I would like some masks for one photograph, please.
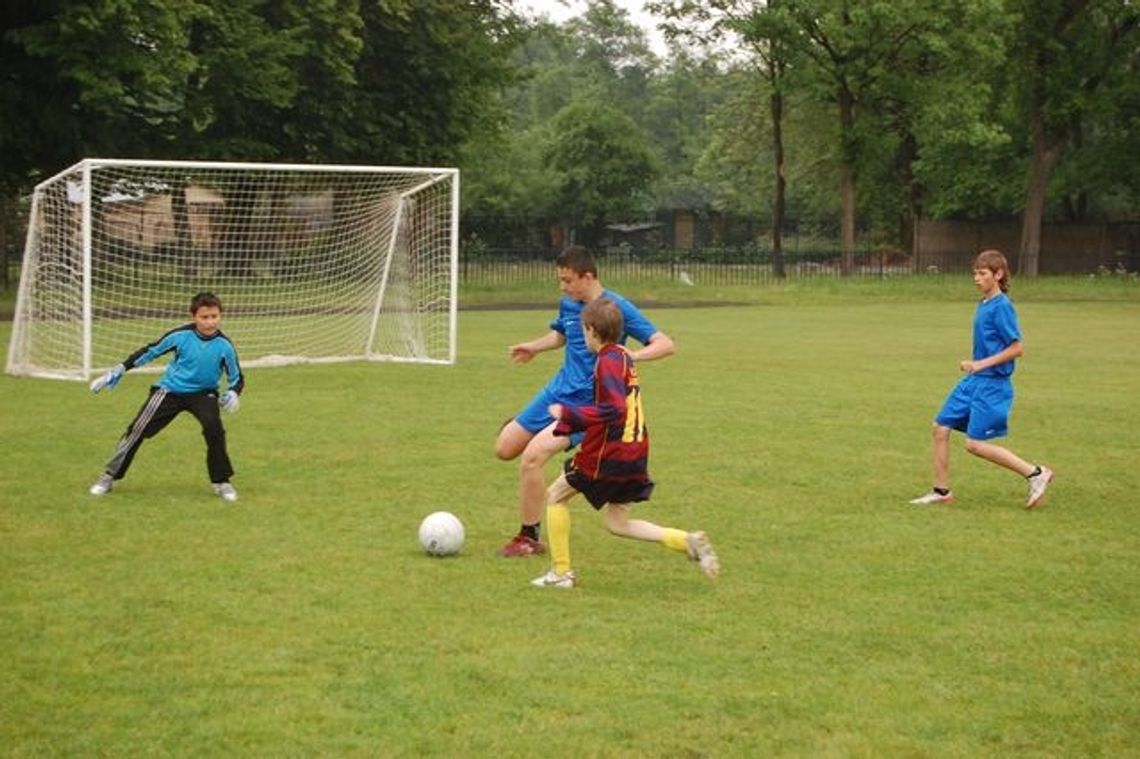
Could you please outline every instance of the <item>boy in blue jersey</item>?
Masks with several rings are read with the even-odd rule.
[[[498,552],[504,557],[517,557],[545,553],[545,547],[540,540],[540,523],[545,501],[544,467],[551,457],[577,444],[581,438],[581,432],[569,437],[553,435],[556,421],[548,411],[552,404],[579,406],[591,403],[593,398],[593,373],[596,357],[587,347],[581,322],[581,313],[585,305],[604,295],[620,307],[624,321],[624,330],[618,345],[632,337],[644,346],[630,354],[637,361],[650,361],[671,355],[676,350],[670,337],[656,328],[630,301],[601,285],[593,256],[585,248],[573,246],[560,253],[555,262],[562,296],[557,317],[550,324],[550,331],[540,338],[509,346],[510,359],[518,363],[527,363],[540,353],[565,347],[563,366],[520,413],[501,428],[495,446],[495,455],[504,461],[520,457],[519,490],[520,532]]]
[[[103,473],[90,489],[92,495],[103,496],[112,489],[115,481],[123,478],[143,441],[157,434],[184,410],[190,412],[200,423],[207,448],[206,465],[215,494],[229,502],[237,501],[238,496],[230,481],[233,471],[226,447],[225,433],[219,411],[237,412],[244,382],[234,346],[219,329],[222,313],[222,304],[217,296],[205,291],[192,297],[190,308],[193,322],[169,331],[158,340],[137,350],[120,364],[90,384],[96,394],[104,388],[114,389],[126,371],[145,364],[168,353],[174,353],[162,376],[151,388],[148,398],[120,440]],[[219,395],[219,382],[223,369],[227,377],[227,391]]]
[[[1006,435],[1008,418],[1013,402],[1012,376],[1016,359],[1023,354],[1022,339],[1015,310],[1007,294],[1009,287],[1009,266],[1003,254],[996,250],[983,250],[973,262],[973,279],[982,296],[974,317],[972,359],[960,361],[960,370],[966,374],[952,391],[935,418],[933,434],[933,489],[910,503],[920,505],[943,504],[954,501],[949,482],[949,441],[951,430],[956,429],[967,434],[966,451],[1022,475],[1028,482],[1027,508],[1032,509],[1040,503],[1055,474],[1049,468],[1028,463],[1007,449],[986,441]]]

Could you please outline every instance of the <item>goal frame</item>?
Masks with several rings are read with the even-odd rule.
[[[334,356],[267,356],[241,360],[245,367],[274,366],[298,363],[330,363],[352,361],[396,361],[450,365],[456,362],[457,340],[460,172],[457,168],[253,162],[87,158],[38,183],[32,195],[13,325],[5,371],[14,375],[70,380],[86,380],[103,369],[93,358],[95,346],[92,327],[95,319],[92,285],[94,277],[92,173],[98,169],[120,167],[163,170],[247,172],[251,173],[365,175],[389,174],[422,178],[417,184],[396,194],[399,199],[383,265],[383,273],[376,291],[367,340],[358,354]],[[449,183],[449,215],[447,237],[446,353],[433,357],[381,354],[373,351],[396,246],[401,236],[405,201],[424,189],[442,183]],[[80,198],[67,200],[79,204],[80,276],[80,355],[75,365],[62,368],[35,365],[28,343],[35,273],[28,268],[39,264],[37,253],[42,233],[37,224],[47,188],[77,176],[81,177]],[[143,368],[158,372],[163,366]],[[231,304],[221,292],[228,311]],[[192,292],[186,292],[183,297],[187,303]]]

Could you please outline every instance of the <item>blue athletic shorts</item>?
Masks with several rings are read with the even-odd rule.
[[[514,419],[529,432],[536,434],[551,424],[555,420],[549,415],[548,408],[552,403],[568,403],[566,399],[557,397],[544,387]],[[584,432],[575,432],[570,437],[569,449],[579,445],[584,436]]]
[[[967,375],[956,385],[935,418],[937,424],[961,431],[973,440],[986,440],[1005,436],[1008,431],[1008,418],[1011,411],[1014,396],[1012,383],[1009,378],[998,378],[975,375]]]

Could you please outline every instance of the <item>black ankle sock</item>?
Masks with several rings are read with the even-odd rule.
[[[1040,475],[1043,471],[1039,465],[1035,465],[1034,471],[1025,477],[1030,478]]]
[[[943,496],[947,495],[950,491],[948,488],[934,487],[931,489],[936,493]]]
[[[525,524],[521,525],[520,534],[524,535],[529,538],[535,540],[539,540],[540,532],[540,522],[532,525],[527,525]]]

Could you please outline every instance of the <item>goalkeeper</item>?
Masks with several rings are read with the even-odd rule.
[[[96,393],[105,388],[114,389],[126,371],[145,364],[168,353],[174,353],[162,376],[151,388],[147,399],[120,440],[102,475],[90,488],[90,494],[101,496],[112,490],[115,481],[125,476],[135,455],[145,439],[155,436],[183,411],[192,413],[201,425],[207,448],[206,465],[215,493],[228,502],[238,501],[238,494],[230,482],[234,470],[227,452],[225,433],[219,411],[237,412],[244,382],[233,343],[218,329],[223,315],[221,300],[213,293],[203,292],[193,296],[190,305],[192,322],[171,330],[156,341],[139,349],[117,366],[91,383],[91,390]],[[227,390],[219,396],[218,387],[223,368],[227,376]]]

